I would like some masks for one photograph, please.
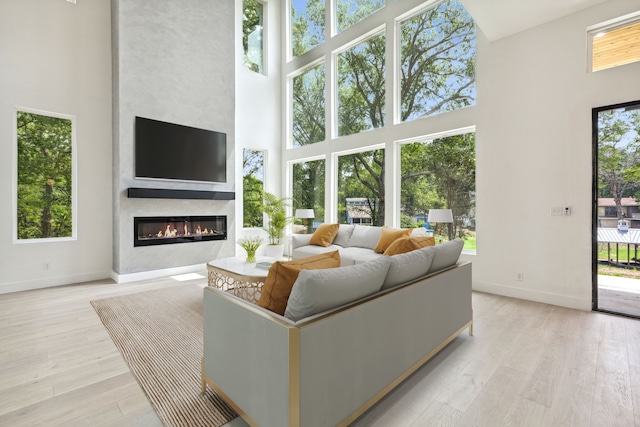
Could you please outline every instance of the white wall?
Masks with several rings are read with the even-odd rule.
[[[591,309],[591,207],[592,159],[591,108],[640,99],[640,62],[595,73],[587,73],[586,27],[638,10],[637,0],[611,0],[603,4],[516,35],[490,43],[480,33],[478,42],[477,85],[477,255],[472,257],[474,289],[587,310]],[[552,206],[570,206],[573,214],[569,217],[551,216]],[[524,282],[515,281],[517,271],[524,273]]]
[[[261,234],[266,240],[266,233],[259,229],[242,229],[242,154],[244,148],[266,150],[266,168],[265,190],[278,195],[285,194],[282,184],[285,171],[282,166],[281,149],[282,140],[281,123],[282,119],[281,56],[280,50],[282,29],[281,18],[283,11],[282,2],[274,0],[265,1],[265,20],[266,74],[261,74],[251,71],[243,66],[242,27],[242,0],[236,0],[236,130],[237,149],[236,154],[236,174],[237,190],[236,213],[236,227],[238,236]],[[236,252],[239,256],[245,252],[236,244]],[[262,255],[262,248],[259,248],[258,255]]]
[[[0,161],[0,293],[71,283],[108,277],[112,262],[111,181],[111,66],[110,43],[110,0],[79,1],[77,5],[60,0],[0,1],[0,144],[3,154]],[[76,116],[77,136],[77,240],[61,242],[14,244],[12,238],[15,225],[12,198],[15,177],[12,156],[15,150],[14,131],[14,111],[17,106]],[[46,272],[43,268],[45,261],[51,266]]]

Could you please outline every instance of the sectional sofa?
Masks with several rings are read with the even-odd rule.
[[[394,256],[385,256],[344,267],[300,271],[292,290],[285,315],[280,315],[241,299],[230,293],[211,287],[204,289],[204,354],[202,370],[202,391],[209,385],[251,425],[270,426],[347,426],[466,329],[472,334],[471,264],[457,262],[463,243],[457,240]]]
[[[340,254],[341,264],[342,266],[366,262],[373,259],[379,258],[383,255],[374,251],[378,243],[384,227],[340,224],[336,235],[330,244],[326,246],[314,245],[310,243],[313,236],[312,234],[292,234],[291,255],[293,259],[297,259],[331,251],[338,250]],[[414,237],[426,236],[426,229],[422,228],[415,228],[409,234]]]

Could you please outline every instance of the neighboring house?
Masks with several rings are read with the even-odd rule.
[[[598,198],[598,210],[597,208],[598,224],[598,228],[617,228],[618,220],[616,205],[613,198]],[[640,228],[640,203],[635,198],[629,197],[623,197],[621,201],[623,213],[623,217],[629,222],[629,228]]]
[[[348,198],[345,200],[346,204],[346,222],[349,224],[372,225],[372,219],[370,206],[369,199],[365,198]]]

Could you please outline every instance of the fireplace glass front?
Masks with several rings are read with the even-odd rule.
[[[143,246],[167,244],[197,242],[215,240],[227,240],[227,216],[179,216],[177,217],[134,217],[134,247]]]

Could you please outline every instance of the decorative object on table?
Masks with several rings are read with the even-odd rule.
[[[260,268],[265,270],[269,270],[274,263],[274,261],[263,261],[261,262],[257,262],[256,265],[257,268]]]
[[[307,219],[311,219],[315,218],[315,214],[313,209],[296,209],[294,216],[296,218],[302,219],[303,220],[304,232],[303,234],[308,233],[309,230],[307,224]]]
[[[292,221],[292,217],[287,217],[286,213],[287,209],[290,205],[287,202],[288,198],[279,198],[273,194],[265,191],[263,194],[263,211],[267,216],[267,227],[265,228],[269,237],[269,243],[265,248],[265,255],[277,259],[282,258],[284,251],[284,247],[282,240],[286,226]]]
[[[439,243],[442,243],[442,223],[453,223],[452,209],[429,209],[428,217],[427,221],[430,223],[438,223],[438,229]]]
[[[245,236],[236,242],[247,252],[246,263],[256,263],[256,252],[259,247],[264,241],[261,237],[257,236]]]

